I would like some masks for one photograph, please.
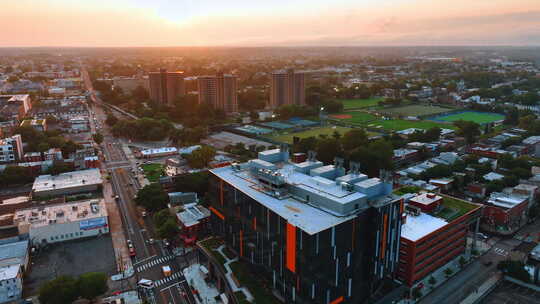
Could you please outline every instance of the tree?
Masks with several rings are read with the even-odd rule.
[[[444,272],[444,273],[447,278],[448,278],[455,272],[450,268],[449,267],[445,269]]]
[[[69,164],[62,161],[55,161],[51,167],[47,170],[47,173],[51,175],[57,175],[63,173],[72,171],[72,167]]]
[[[196,192],[200,196],[202,196],[208,192],[209,184],[209,172],[197,172],[195,173],[189,173],[180,175],[175,178],[175,190],[183,192]]]
[[[34,179],[30,172],[27,168],[19,166],[7,166],[4,171],[0,173],[0,185],[5,186],[14,185],[18,185],[22,184],[31,183]]]
[[[475,142],[477,136],[479,136],[481,132],[480,131],[480,125],[474,122],[470,121],[458,120],[460,121],[456,121],[455,120],[454,125],[459,128],[457,134],[461,136],[465,137],[467,144],[471,144]]]
[[[202,146],[202,147],[194,151],[190,154],[187,155],[187,160],[190,167],[199,169],[207,167],[209,162],[212,161],[216,153],[214,149],[212,147],[208,146]]]
[[[331,163],[335,157],[339,156],[343,156],[341,146],[339,140],[332,138],[327,138],[319,140],[317,147],[317,159],[325,163]]]
[[[458,262],[460,266],[460,268],[462,268],[466,265],[467,261],[463,256],[461,256],[458,261]]]
[[[436,281],[435,277],[431,276],[428,281],[428,282],[431,286],[435,286],[433,285],[437,284],[437,279]]]
[[[364,129],[352,129],[344,134],[342,139],[341,142],[344,150],[347,151],[352,150],[357,148],[368,144],[368,138],[367,134]]]
[[[106,118],[105,123],[110,126],[114,126],[118,121],[118,118],[111,113],[108,113]]]
[[[168,201],[168,197],[166,193],[162,188],[160,184],[156,183],[148,184],[137,192],[137,196],[135,199],[136,203],[144,207],[148,210],[154,212],[166,208],[167,203]]]
[[[139,103],[144,101],[148,99],[149,97],[149,95],[146,89],[143,87],[139,85],[133,90],[131,94],[134,100],[135,99]]]
[[[179,228],[177,223],[174,217],[169,217],[162,225],[157,227],[157,232],[160,238],[172,238],[179,232]]]
[[[95,142],[99,145],[103,142],[104,138],[102,134],[98,132],[94,134],[93,133],[92,137]]]
[[[78,285],[79,295],[87,299],[92,300],[98,296],[104,294],[108,290],[107,283],[107,276],[105,273],[97,272],[90,272],[81,275],[78,280],[77,285]]]
[[[423,295],[421,289],[418,287],[417,287],[412,290],[412,296],[415,300],[421,298]]]
[[[77,281],[73,278],[69,276],[61,276],[55,279],[44,283],[39,289],[39,299],[40,303],[45,304],[70,304],[77,298],[78,294],[78,290]]]

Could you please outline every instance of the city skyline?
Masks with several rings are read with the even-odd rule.
[[[450,8],[445,1],[412,0],[356,1],[342,0],[329,3],[321,0],[311,1],[273,1],[269,3],[254,3],[242,0],[224,3],[214,0],[181,2],[161,0],[149,2],[140,0],[97,1],[87,2],[80,1],[50,0],[43,1],[26,0],[0,3],[0,10],[11,13],[1,18],[0,25],[11,30],[4,34],[0,46],[54,46],[80,47],[180,46],[372,46],[435,45],[540,45],[540,2],[533,0],[518,0],[510,2],[504,0],[474,1],[456,0]]]

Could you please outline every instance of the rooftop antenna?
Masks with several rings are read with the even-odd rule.
[[[316,161],[316,157],[317,153],[314,151],[310,150],[309,152],[308,150],[308,155],[307,160],[310,161]]]
[[[386,170],[382,169],[379,172],[379,178],[384,181],[386,182],[390,182],[392,176],[391,171]]]
[[[340,157],[335,157],[334,160],[334,166],[338,168],[343,168],[344,166],[344,159]]]
[[[359,164],[361,163],[357,162],[352,161],[349,163],[350,169],[349,173],[354,174],[359,174],[361,165]]]

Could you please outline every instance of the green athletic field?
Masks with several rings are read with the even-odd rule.
[[[416,116],[431,115],[443,113],[448,112],[453,110],[451,109],[437,106],[415,105],[408,105],[404,106],[382,109],[379,111],[396,115],[411,116]]]
[[[377,105],[379,101],[383,100],[385,98],[379,97],[370,97],[372,98],[362,99],[346,99],[342,100],[344,108],[344,110],[359,108],[365,108]]]
[[[434,127],[444,128],[449,129],[457,129],[452,124],[438,123],[438,122],[422,120],[421,121],[417,121],[401,120],[398,119],[394,120],[380,120],[373,122],[371,122],[366,126],[372,128],[379,128],[390,131],[398,131],[410,128],[428,129]]]
[[[445,115],[441,115],[431,118],[432,120],[437,121],[452,122],[460,120],[472,121],[481,124],[489,123],[505,119],[504,115],[496,113],[479,112],[469,111],[465,111],[457,113],[452,113]]]
[[[327,127],[323,127],[315,128],[299,132],[288,132],[282,133],[278,135],[270,137],[272,139],[276,141],[288,143],[293,144],[293,137],[306,138],[314,136],[315,138],[321,134],[325,134],[330,137],[336,131],[343,135],[348,131],[352,129],[351,128],[336,126],[329,126]]]

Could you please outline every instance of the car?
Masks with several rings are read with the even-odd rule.
[[[168,240],[167,239],[163,239],[163,244],[168,247],[170,246],[170,244]]]
[[[482,233],[477,233],[477,236],[482,239],[487,240],[489,237],[486,235]]]
[[[142,211],[141,213],[142,217],[146,217],[147,216],[147,212],[146,211]]]
[[[129,253],[130,257],[134,257],[136,256],[136,252],[134,248],[132,247],[129,248]]]
[[[138,286],[140,287],[150,289],[154,287],[154,284],[152,280],[144,279],[144,278],[140,280],[139,279]]]
[[[153,244],[154,243],[154,239],[152,238],[151,238],[147,240],[148,245],[149,244]]]
[[[487,267],[491,266],[493,263],[492,261],[489,261],[482,263]]]

